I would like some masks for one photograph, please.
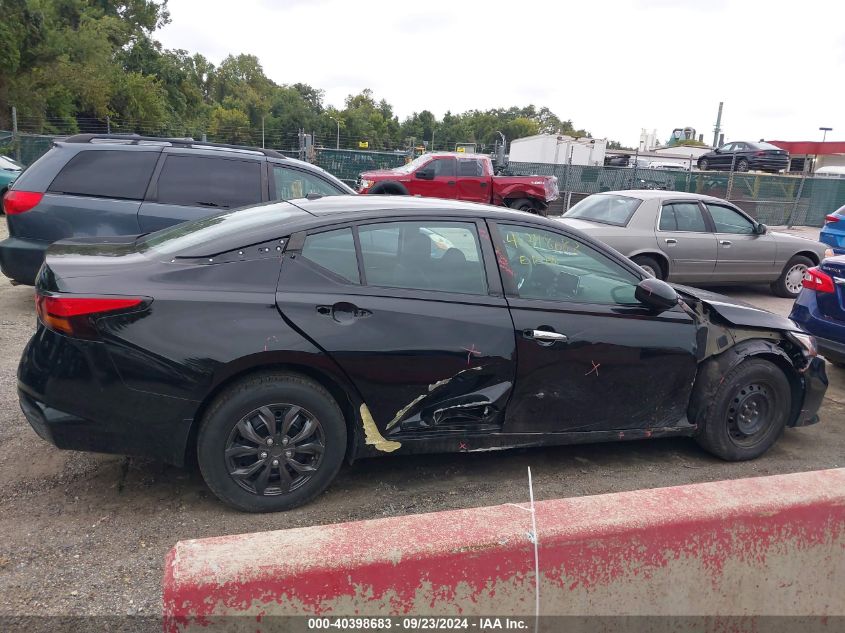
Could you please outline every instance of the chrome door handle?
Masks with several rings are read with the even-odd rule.
[[[720,240],[720,245],[725,246],[731,246],[732,242],[727,240]]]
[[[523,330],[523,337],[530,340],[534,340],[541,344],[552,344],[556,342],[563,342],[567,341],[567,336],[563,334],[551,331],[534,329]]]
[[[666,237],[665,242],[667,245],[673,245],[677,244],[677,240],[673,238],[667,238]]]

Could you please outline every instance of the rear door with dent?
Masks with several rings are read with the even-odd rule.
[[[391,440],[454,435],[457,440],[471,434],[495,432],[501,428],[504,410],[515,376],[515,344],[511,318],[505,301],[485,226],[473,220],[426,219],[384,220],[319,228],[293,237],[284,257],[277,293],[277,304],[282,315],[336,361],[358,390],[383,438]]]

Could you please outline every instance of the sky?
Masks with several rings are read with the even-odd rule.
[[[727,140],[822,140],[821,126],[834,128],[827,140],[845,140],[845,3],[835,0],[631,0],[627,1],[445,0],[405,1],[353,0],[168,0],[172,22],[155,34],[165,47],[201,53],[216,65],[230,54],[256,54],[269,78],[279,84],[306,83],[325,91],[325,104],[342,107],[345,97],[370,87],[377,99],[386,98],[400,119],[426,108],[440,118],[445,112],[527,105],[544,106],[593,135],[636,147],[643,127],[665,141],[675,127],[692,126],[711,143],[719,101],[724,101],[722,128]]]

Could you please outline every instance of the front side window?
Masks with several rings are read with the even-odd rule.
[[[353,235],[351,228],[345,228],[309,235],[307,236],[302,249],[302,257],[317,265],[323,269],[345,280],[356,284],[360,281]]]
[[[257,161],[236,160],[201,156],[179,155],[168,155],[159,177],[157,202],[167,204],[227,209],[256,204],[262,200],[261,189],[261,163]]]
[[[754,224],[744,216],[732,208],[720,205],[712,204],[708,204],[707,207],[714,222],[717,233],[750,234],[754,234]]]
[[[159,156],[159,152],[148,151],[90,150],[80,152],[70,160],[54,179],[49,188],[50,192],[84,196],[137,200],[143,199]]]
[[[719,151],[724,153],[728,153],[734,151],[734,148],[735,144],[733,143],[728,143],[719,148]]]
[[[572,207],[564,216],[568,218],[578,218],[591,221],[618,226],[626,226],[641,203],[639,199],[616,195],[595,194],[586,198]]]
[[[504,241],[506,262],[499,258],[502,275],[511,277],[521,298],[584,303],[629,305],[638,303],[635,298],[635,291],[640,278],[594,248],[570,237],[533,227],[514,225],[500,225],[500,232]]]
[[[275,200],[285,200],[303,198],[310,194],[319,194],[323,196],[340,195],[344,193],[317,176],[301,170],[278,166],[273,166],[273,176],[275,187]]]
[[[487,292],[486,281],[476,228],[473,223],[459,222],[391,222],[359,226],[358,232],[366,281],[368,285],[470,294],[483,294]]]
[[[424,169],[429,170],[433,170],[434,177],[455,177],[455,159],[451,158],[437,158],[428,163]]]
[[[661,231],[702,232],[708,231],[700,209],[697,203],[692,202],[690,203],[673,203],[663,205],[660,218],[659,229]]]

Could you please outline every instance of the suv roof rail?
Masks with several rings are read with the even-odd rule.
[[[176,147],[203,149],[210,149],[229,150],[247,153],[261,154],[268,157],[286,159],[285,155],[275,150],[248,146],[197,141],[191,137],[180,138],[145,136],[134,134],[101,134],[88,133],[73,135],[61,140],[68,143],[83,143],[112,142],[122,144],[142,145],[157,144],[165,144]]]

